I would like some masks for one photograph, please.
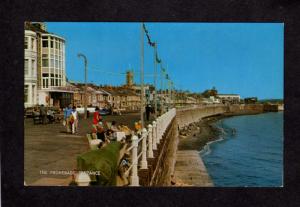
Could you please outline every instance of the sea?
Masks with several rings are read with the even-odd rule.
[[[221,130],[221,135],[214,141],[207,144],[199,153],[213,182],[215,187],[283,187],[283,143],[284,139],[283,130],[283,112],[271,112],[255,115],[248,115],[231,117],[219,120],[214,125]]]

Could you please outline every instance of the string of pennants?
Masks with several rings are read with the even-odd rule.
[[[158,56],[157,50],[155,56],[156,62],[160,64],[163,75],[165,75],[165,78],[168,80],[170,80],[169,76],[170,75],[166,74],[166,70],[162,65],[162,61]],[[155,47],[156,45],[156,43],[151,41],[151,39],[148,31],[144,23],[143,24],[143,28],[145,32],[148,42],[148,43],[151,47]]]

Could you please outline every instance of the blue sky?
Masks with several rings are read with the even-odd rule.
[[[215,86],[220,93],[234,93],[239,94],[243,97],[256,96],[261,99],[268,98],[283,98],[283,41],[284,25],[280,23],[145,23],[152,40],[158,43],[158,53],[171,79],[177,88],[194,92],[201,92]],[[125,83],[125,71],[130,68],[134,70],[136,83],[140,82],[139,72],[140,68],[140,23],[94,23],[82,22],[78,23],[48,22],[47,27],[48,31],[66,38],[66,72],[69,80],[84,82],[84,69],[83,60],[76,57],[79,52],[84,53],[88,59],[88,81],[98,84],[107,84],[120,85]],[[148,45],[146,36],[144,37],[145,59],[144,64],[145,74],[153,74],[154,69],[153,48]],[[145,83],[153,83],[153,77],[145,76]]]

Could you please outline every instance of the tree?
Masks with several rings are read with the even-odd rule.
[[[215,87],[212,87],[212,89],[205,90],[202,94],[203,97],[208,98],[211,96],[217,96],[218,92]]]

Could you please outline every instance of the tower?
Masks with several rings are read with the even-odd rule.
[[[133,84],[133,71],[127,71],[126,74],[126,86],[131,87]]]

